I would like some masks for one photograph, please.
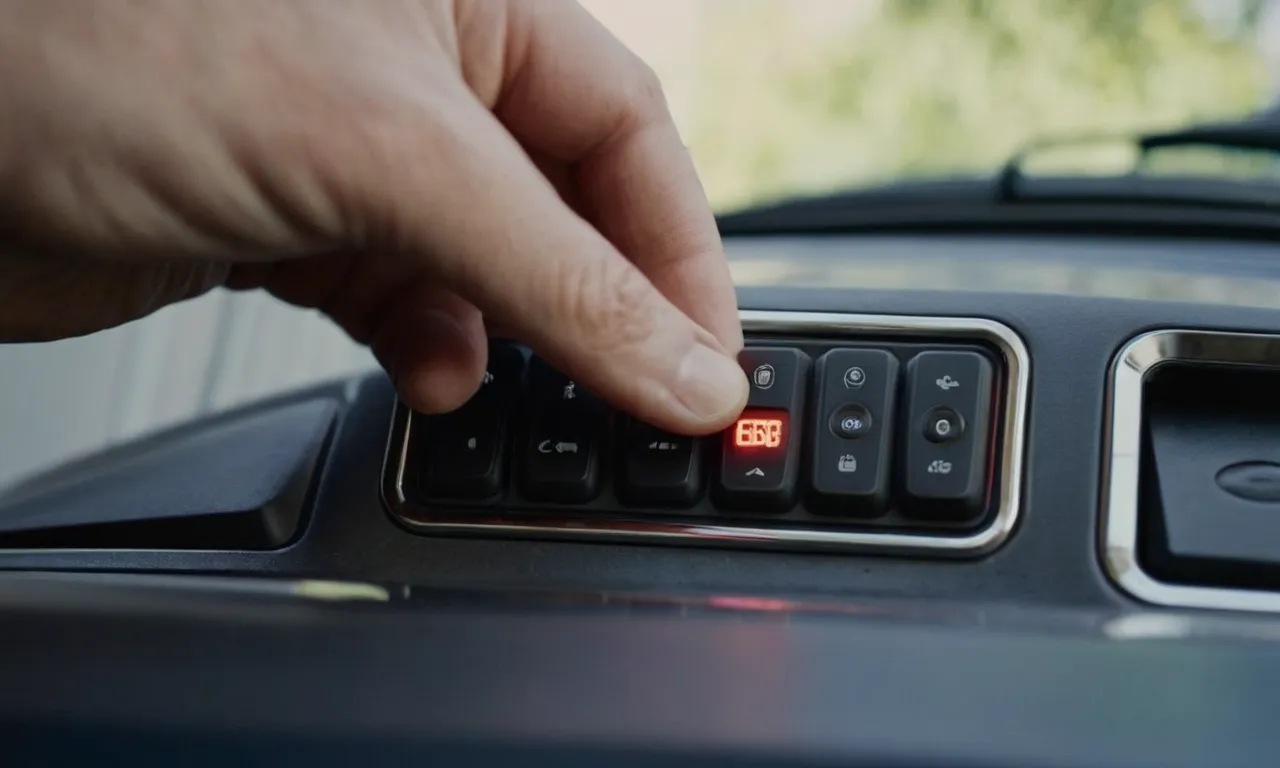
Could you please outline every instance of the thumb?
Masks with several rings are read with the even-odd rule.
[[[713,335],[684,314],[603,236],[568,208],[521,148],[492,115],[475,103],[450,108],[413,132],[417,156],[403,157],[394,175],[376,174],[357,199],[377,207],[368,215],[391,226],[403,252],[420,259],[454,291],[481,309],[487,320],[506,327],[552,365],[635,417],[673,432],[704,434],[726,427],[744,407],[748,389],[741,367]]]

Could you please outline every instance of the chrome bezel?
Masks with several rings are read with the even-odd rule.
[[[1129,341],[1113,360],[1108,386],[1099,536],[1100,557],[1108,578],[1130,595],[1147,603],[1175,607],[1270,612],[1280,612],[1280,593],[1244,589],[1194,586],[1164,582],[1144,571],[1138,557],[1141,453],[1143,429],[1143,398],[1146,379],[1157,366],[1173,362],[1198,364],[1260,366],[1280,369],[1280,335],[1170,329],[1148,332]]]

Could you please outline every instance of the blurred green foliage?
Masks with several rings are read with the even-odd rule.
[[[1256,40],[1262,0],[814,0],[702,0],[706,5],[697,61],[695,107],[686,135],[714,206],[721,209],[777,197],[899,178],[988,172],[1031,139],[1048,135],[1152,130],[1247,113],[1269,101],[1269,83]]]

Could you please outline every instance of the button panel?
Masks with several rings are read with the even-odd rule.
[[[713,544],[801,544],[807,547],[937,551],[948,554],[988,551],[1010,531],[1016,512],[1020,448],[1028,369],[1025,353],[1014,334],[992,334],[989,321],[975,321],[971,334],[903,334],[895,317],[893,334],[788,333],[759,337],[749,332],[739,360],[751,388],[747,409],[724,433],[698,438],[671,434],[614,411],[600,399],[519,346],[496,344],[489,379],[474,399],[453,415],[426,417],[401,410],[391,440],[401,442],[400,456],[391,455],[383,493],[397,518],[413,529],[481,533],[490,528],[539,535],[664,540],[699,537]]]

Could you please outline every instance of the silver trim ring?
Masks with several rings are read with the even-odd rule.
[[[1280,612],[1280,593],[1241,589],[1191,586],[1162,582],[1144,571],[1138,558],[1140,458],[1142,435],[1143,390],[1146,378],[1157,365],[1170,362],[1260,366],[1280,368],[1280,336],[1273,335],[1185,330],[1161,330],[1139,335],[1122,348],[1113,361],[1108,388],[1101,497],[1100,556],[1106,573],[1122,590],[1143,601],[1163,606],[1267,612]]]
[[[790,334],[855,340],[865,335],[925,337],[935,339],[987,341],[995,346],[1004,358],[1003,402],[1000,465],[999,508],[990,523],[979,531],[960,536],[864,531],[844,531],[667,522],[652,520],[608,520],[579,517],[517,519],[473,509],[462,515],[423,514],[408,503],[404,491],[404,470],[409,444],[410,412],[397,402],[383,472],[382,498],[392,516],[413,531],[428,534],[457,534],[647,542],[730,545],[762,548],[973,556],[985,554],[997,549],[1013,532],[1020,513],[1030,379],[1030,356],[1022,339],[1010,327],[984,318],[898,316],[743,310],[740,317],[746,333]]]

